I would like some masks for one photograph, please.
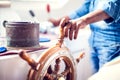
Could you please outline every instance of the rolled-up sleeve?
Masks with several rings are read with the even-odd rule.
[[[88,13],[89,12],[90,0],[85,0],[83,4],[76,10],[69,15],[69,16],[71,19],[75,19],[80,17]]]
[[[99,0],[99,4],[97,5],[97,9],[101,9],[107,13],[107,14],[113,18],[115,22],[119,20],[120,20],[120,0]]]

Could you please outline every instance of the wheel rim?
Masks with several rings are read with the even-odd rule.
[[[47,58],[43,60],[42,61],[40,57],[39,62],[42,63],[43,63],[41,67],[40,66],[39,71],[36,71],[32,69],[30,70],[28,76],[28,80],[75,80],[76,78],[76,68],[75,63],[71,55],[70,56],[70,51],[69,53],[68,49],[64,48],[61,49],[61,48],[57,50],[56,51],[52,50],[54,52],[47,53],[47,52],[43,54],[53,54],[44,58]]]

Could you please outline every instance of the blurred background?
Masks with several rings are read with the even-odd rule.
[[[71,0],[0,0],[0,16],[1,14],[1,12],[8,13],[9,15],[10,16],[12,16],[11,12],[8,11],[13,11],[15,13],[14,17],[16,17],[17,14],[17,16],[18,18],[18,15],[20,19],[24,21],[31,21],[32,19],[32,18],[29,13],[29,10],[33,10],[33,11],[38,19],[40,21],[44,21],[49,19],[47,18],[54,17],[52,18],[57,18],[70,13],[71,12],[75,9],[79,7],[80,5],[81,3],[82,5],[83,0],[73,0],[75,1]],[[50,8],[50,10],[48,13],[47,8],[48,4]],[[3,16],[7,15],[5,16],[9,16],[6,14]],[[3,9],[5,10],[2,10]],[[0,17],[1,19],[1,16]]]
[[[40,22],[41,28],[43,27],[41,26],[51,26],[51,24],[49,23],[46,24],[46,22],[47,22],[49,18],[56,18],[56,19],[61,17],[62,16],[69,14],[74,10],[76,9],[82,4],[83,0],[73,0],[75,1],[71,0],[0,0],[0,30],[2,30],[2,33],[1,31],[0,35],[4,35],[4,28],[1,26],[3,26],[3,22],[6,21],[30,21],[35,22],[33,21]],[[31,13],[32,10],[33,16]],[[43,30],[42,28],[41,31]]]
[[[82,4],[84,0],[0,0],[0,35],[1,39],[0,40],[2,40],[2,38],[6,36],[4,24],[4,22],[9,21],[15,21],[32,22],[36,22],[40,23],[40,31],[43,32],[47,29],[46,28],[50,30],[50,29],[46,27],[50,27],[51,29],[51,25],[53,28],[53,25],[47,21],[49,20],[47,19],[54,18],[56,19],[69,14],[76,9]],[[77,67],[78,69],[77,71],[78,75],[77,80],[87,80],[87,78],[91,75],[91,71],[90,67],[89,58],[88,38],[90,33],[90,30],[88,29],[83,29],[85,30],[81,30],[79,36],[77,40],[69,41],[71,40],[65,39],[65,43],[67,47],[71,50],[75,58],[76,57],[77,57],[79,53],[83,50],[86,50],[86,56],[80,63]],[[54,28],[54,30],[52,27],[51,32],[52,33],[58,34],[58,30]],[[3,58],[1,56],[0,60],[1,63],[5,63]],[[6,58],[6,65],[11,64],[12,60],[10,63]],[[4,71],[4,65],[0,68],[1,70],[3,67],[3,73]],[[0,44],[1,45],[3,45],[3,43],[5,41],[0,41],[2,44]],[[3,74],[1,71],[0,76],[3,76]],[[14,59],[18,59],[20,58],[16,58]],[[10,78],[13,80],[15,79]],[[5,73],[4,76],[6,76]]]

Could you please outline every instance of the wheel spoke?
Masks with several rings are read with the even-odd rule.
[[[67,65],[67,62],[64,58],[63,61],[64,59],[65,68],[64,72],[60,73],[65,77],[66,77],[66,80],[70,80],[71,76],[71,67],[68,63]]]
[[[53,76],[48,73],[47,72],[44,78],[44,80],[54,80]]]
[[[59,58],[55,60],[54,71],[55,75],[56,74],[59,72],[60,68],[60,62],[61,62],[60,58]]]
[[[70,73],[70,68],[65,69],[67,70],[63,70],[65,71],[61,73],[62,75],[67,76],[68,73]]]
[[[61,57],[62,58],[60,58],[56,59],[55,61],[54,67],[52,70],[52,64],[49,66],[46,74],[44,77],[44,80],[51,80],[62,79],[69,80],[71,77],[71,73],[72,75],[71,70],[71,66],[67,63],[65,59]],[[64,61],[64,66],[65,66],[63,71],[61,72],[60,73],[60,68],[63,67],[59,64],[61,63],[61,59],[62,59],[63,63]]]

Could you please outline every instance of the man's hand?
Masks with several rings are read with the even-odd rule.
[[[61,21],[59,26],[63,28],[64,28],[64,35],[65,37],[69,37],[70,40],[75,39],[77,38],[79,30],[80,29],[85,28],[83,27],[87,26],[86,22],[85,21],[81,19],[69,20],[65,18],[64,17]]]

